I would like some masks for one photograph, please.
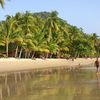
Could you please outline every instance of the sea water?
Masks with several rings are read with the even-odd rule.
[[[2,76],[0,79],[0,83],[1,81],[0,88],[0,99],[5,100],[100,100],[100,75],[96,75],[95,69],[93,68],[94,69],[82,68],[84,69],[68,71],[64,70],[60,71],[57,71],[53,73],[48,73],[42,74],[40,73],[34,74],[31,72],[24,74],[23,72],[21,75],[21,80],[18,75],[17,78],[17,80],[15,80],[15,76],[13,74],[8,76],[7,78],[7,82],[5,84],[5,78],[4,80]]]

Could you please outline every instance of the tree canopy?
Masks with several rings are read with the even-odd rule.
[[[24,13],[17,12],[15,16],[9,16],[9,14],[6,18],[6,20],[0,22],[0,56],[3,57],[10,57],[8,56],[23,58],[43,57],[53,57],[58,58],[58,57],[62,58],[77,57],[92,57],[99,56],[100,54],[100,39],[97,35],[96,33],[90,34],[84,33],[83,29],[76,26],[71,25],[64,20],[58,17],[58,12],[56,11],[48,12],[32,13],[27,11]],[[0,0],[0,3],[3,8],[4,2],[3,0],[2,0]]]

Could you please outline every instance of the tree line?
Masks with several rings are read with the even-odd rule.
[[[7,57],[26,58],[42,57],[45,58],[60,58],[79,57],[95,57],[100,55],[100,39],[97,35],[96,33],[90,34],[84,33],[83,29],[69,24],[64,20],[58,17],[58,15],[57,11],[52,11],[51,13],[47,12],[33,13],[26,11],[25,13],[21,13],[17,12],[15,16],[11,16],[7,15],[5,20],[1,21],[0,24],[0,56],[3,57]]]

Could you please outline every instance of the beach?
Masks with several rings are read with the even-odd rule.
[[[51,93],[55,93],[52,95],[55,95],[59,97],[60,96],[62,97],[62,93],[64,94],[63,96],[67,96],[66,95],[69,91],[70,90],[72,94],[71,94],[73,97],[73,93],[76,94],[77,94],[77,85],[81,90],[83,94],[83,90],[84,90],[84,94],[87,93],[87,87],[89,90],[89,93],[91,94],[90,90],[95,87],[90,87],[91,89],[89,89],[87,82],[84,85],[83,82],[90,80],[92,75],[96,76],[93,72],[89,70],[86,73],[84,69],[82,73],[81,74],[80,68],[93,68],[94,71],[95,69],[94,64],[95,58],[91,59],[91,58],[84,59],[86,58],[80,58],[74,59],[74,61],[71,59],[52,59],[54,58],[48,59],[38,59],[40,58],[32,59],[26,59],[8,58],[1,58],[0,61],[0,83],[1,81],[0,88],[0,100],[5,100],[5,96],[7,98],[12,98],[8,100],[13,100],[14,97],[17,100],[19,100],[20,97],[22,97],[22,100],[25,96],[25,99],[29,100],[30,96],[29,93],[32,93],[33,99],[33,100],[36,99],[35,92],[37,96],[37,98],[48,97],[48,98],[52,97]],[[82,86],[83,88],[83,85],[85,89],[82,88],[80,87]],[[89,86],[92,86],[90,83],[89,84]],[[51,73],[55,73],[51,75],[50,75]],[[54,100],[58,100],[58,97],[57,99]],[[62,88],[64,90],[62,91]],[[60,90],[61,90],[61,92],[59,92]],[[51,95],[50,96],[50,97],[47,96]],[[44,99],[45,98],[41,99],[44,100]],[[67,91],[65,92],[64,92],[63,91]],[[90,73],[88,72],[90,71]],[[44,95],[45,93],[45,97]],[[83,81],[84,80],[86,81]],[[82,85],[81,84],[82,82]],[[56,91],[58,92],[55,92]],[[72,92],[73,91],[75,92]]]
[[[59,68],[63,67],[74,68],[85,66],[84,67],[89,65],[90,66],[94,66],[94,64],[95,58],[80,58],[74,59],[74,61],[71,60],[73,59],[37,59],[39,58],[35,59],[24,59],[8,58],[1,58],[0,61],[0,72],[11,72],[27,70],[35,69],[50,68],[57,68],[61,67]]]

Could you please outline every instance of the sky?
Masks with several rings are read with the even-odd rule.
[[[45,11],[49,12],[54,11],[56,10],[59,14],[58,16],[63,19],[67,21],[69,24],[77,26],[79,28],[81,27],[85,33],[90,33],[88,34],[97,33],[100,37],[100,19],[99,21],[100,17],[100,0],[11,0],[9,1],[5,0],[5,7],[3,10],[0,6],[0,21],[5,19],[5,16],[8,15],[14,15],[18,12],[22,12],[29,11],[34,13],[35,12],[40,12]]]

